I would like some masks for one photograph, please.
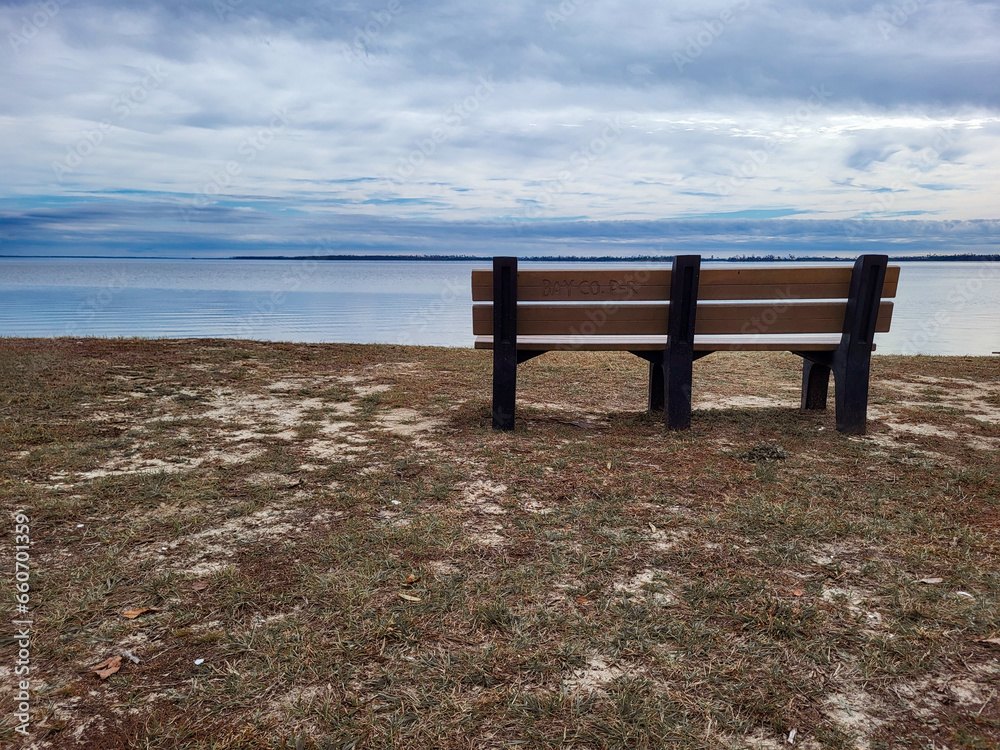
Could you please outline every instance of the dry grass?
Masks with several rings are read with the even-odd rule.
[[[32,520],[33,748],[201,748],[784,747],[838,748],[988,748],[1000,743],[999,650],[981,640],[1000,635],[998,448],[1000,444],[1000,363],[994,358],[875,358],[869,435],[852,439],[834,432],[833,415],[798,412],[798,361],[791,355],[716,355],[696,363],[693,429],[678,435],[644,412],[644,363],[625,354],[548,354],[520,368],[518,430],[504,435],[489,430],[489,353],[377,346],[259,344],[227,341],[0,340],[0,494],[7,510],[23,509]],[[12,694],[15,646],[0,639],[0,690]],[[89,669],[126,651],[139,658],[102,683]],[[9,709],[0,718],[0,743],[18,741]],[[143,605],[160,609],[129,621],[121,612]]]

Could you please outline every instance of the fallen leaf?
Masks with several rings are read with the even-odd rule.
[[[421,602],[422,600],[421,598],[400,592],[399,597],[405,600],[415,602]]]
[[[210,584],[204,581],[195,582],[192,586],[192,591],[203,591],[207,589]]]
[[[803,596],[803,590],[799,589],[795,589],[792,593],[794,597],[799,597]]]
[[[658,532],[656,527],[653,523],[649,523],[650,530],[654,533]]]
[[[943,578],[935,577],[931,578],[920,579],[917,583],[928,584],[938,584],[943,582]]]
[[[107,659],[94,667],[92,671],[98,675],[101,681],[116,673],[120,670],[122,662],[121,656],[116,656]]]
[[[1000,646],[1000,638],[988,638],[984,639],[977,639],[976,642],[992,645]]]
[[[421,577],[414,574],[410,574],[405,581],[405,585],[410,586],[421,580]]]
[[[125,618],[134,619],[145,613],[152,612],[157,612],[162,611],[158,608],[152,607],[140,607],[132,610],[128,610],[122,613]]]

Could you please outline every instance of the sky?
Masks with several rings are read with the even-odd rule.
[[[471,2],[197,0],[0,2],[0,255],[88,254],[204,256],[390,252],[501,254],[732,252],[803,254],[881,249],[897,252],[1000,252],[1000,3],[971,0],[813,1],[769,0],[592,0]]]

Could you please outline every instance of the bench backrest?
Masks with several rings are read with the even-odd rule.
[[[517,336],[621,336],[667,335],[671,274],[669,269],[618,268],[585,270],[568,268],[517,270]],[[852,274],[851,266],[774,266],[745,268],[701,268],[697,294],[696,335],[831,334],[843,331]],[[473,329],[475,336],[493,336],[493,270],[472,271]],[[888,332],[899,275],[899,266],[887,267],[875,332]]]

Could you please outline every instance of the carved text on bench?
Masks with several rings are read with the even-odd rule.
[[[562,297],[571,298],[576,295],[590,297],[599,296],[603,294],[622,295],[627,299],[636,296],[638,292],[638,285],[648,282],[650,275],[649,271],[640,271],[635,274],[630,274],[620,279],[609,279],[607,284],[595,279],[575,279],[569,278],[543,279],[542,295],[546,298],[553,297]]]

